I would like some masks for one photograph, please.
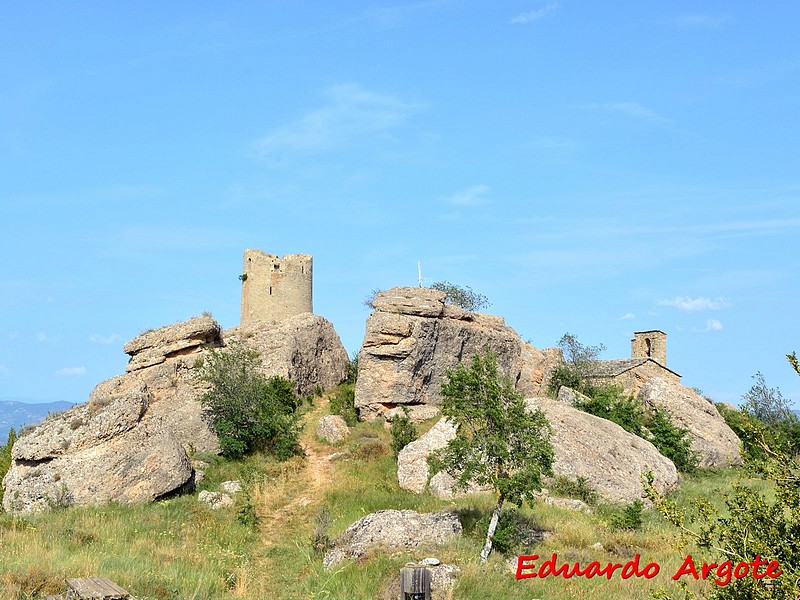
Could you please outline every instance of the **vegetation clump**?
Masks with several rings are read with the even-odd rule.
[[[218,436],[222,453],[229,458],[237,458],[256,451],[265,451],[281,460],[303,452],[298,442],[300,429],[298,423],[300,401],[289,381],[281,377],[265,377],[258,369],[260,362],[258,353],[238,345],[233,345],[223,350],[211,349],[199,372],[199,378],[209,384],[210,388],[200,399],[211,425]]]
[[[401,451],[408,444],[417,439],[418,435],[418,431],[410,419],[408,409],[403,407],[404,414],[396,417],[392,423],[390,431],[392,437],[391,448],[396,459]]]
[[[541,410],[528,410],[522,397],[515,389],[510,381],[499,374],[496,356],[489,350],[474,356],[468,369],[461,362],[454,371],[448,370],[441,390],[442,400],[439,406],[442,414],[457,426],[457,434],[446,447],[432,454],[428,459],[434,471],[444,470],[456,479],[455,489],[465,489],[470,482],[491,486],[498,499],[488,527],[485,544],[480,556],[481,562],[485,562],[492,549],[493,538],[503,505],[506,500],[520,507],[524,501],[531,502],[542,486],[542,477],[552,475],[553,450],[549,440],[550,426]]]
[[[463,309],[473,312],[479,311],[491,305],[487,297],[474,291],[468,286],[462,286],[445,281],[432,283],[431,288],[445,293],[445,303],[452,304],[458,306]]]
[[[16,431],[12,428],[9,432],[6,444],[4,446],[0,446],[0,482],[1,482],[10,468],[12,460],[11,453],[12,448],[17,438]],[[2,510],[2,502],[4,494],[4,489],[2,485],[0,485],[0,513]]]

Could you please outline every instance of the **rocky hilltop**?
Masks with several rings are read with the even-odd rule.
[[[193,486],[193,470],[187,454],[193,450],[218,452],[218,440],[207,424],[199,400],[205,389],[195,373],[210,348],[223,348],[237,342],[260,352],[264,374],[287,376],[301,395],[332,387],[344,380],[348,356],[330,321],[307,312],[276,323],[255,323],[223,332],[217,322],[208,315],[146,332],[126,343],[123,349],[130,357],[125,373],[96,385],[87,402],[48,418],[38,427],[18,440],[12,451],[12,465],[4,480],[4,509],[16,513],[46,510],[54,506],[150,501]]]
[[[371,419],[383,416],[385,412],[399,405],[410,407],[438,404],[440,398],[440,384],[444,379],[446,370],[455,368],[459,363],[488,348],[496,354],[501,372],[512,380],[522,395],[541,395],[550,369],[563,361],[560,349],[539,350],[521,340],[518,334],[499,317],[470,312],[445,302],[445,293],[425,288],[400,287],[378,293],[374,300],[374,311],[367,320],[365,337],[359,354],[359,373],[355,394],[355,405],[362,419]]]

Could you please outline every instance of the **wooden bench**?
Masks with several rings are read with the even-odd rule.
[[[101,577],[91,577],[89,578],[78,578],[66,579],[68,589],[65,600],[129,600],[130,594],[125,590],[121,588],[109,579]]]

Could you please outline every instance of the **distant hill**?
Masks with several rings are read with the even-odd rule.
[[[18,430],[25,425],[37,424],[43,420],[49,413],[63,411],[74,405],[69,402],[63,401],[44,403],[27,403],[10,400],[0,400],[0,445],[5,444],[10,428]]]

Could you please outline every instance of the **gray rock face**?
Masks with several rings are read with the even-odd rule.
[[[205,490],[198,493],[198,502],[208,505],[213,510],[230,507],[234,506],[235,502],[229,494],[221,492],[214,492]]]
[[[209,316],[204,316],[146,332],[127,342],[122,350],[131,357],[125,371],[130,372],[162,363],[171,358],[196,352],[202,345],[222,346],[221,332],[219,324]]]
[[[403,489],[417,493],[423,493],[428,485],[428,481],[430,477],[430,471],[427,461],[428,456],[435,451],[445,447],[449,441],[455,438],[457,430],[446,418],[442,418],[426,433],[418,439],[411,442],[402,449],[397,457],[399,486]]]
[[[554,474],[574,480],[583,476],[596,492],[608,500],[619,502],[629,502],[643,497],[641,475],[652,470],[655,478],[654,485],[661,493],[677,485],[678,475],[672,462],[661,455],[651,443],[627,432],[614,423],[578,410],[565,403],[543,398],[533,398],[525,401],[530,408],[540,408],[552,426],[551,442],[554,450]],[[454,426],[442,418],[428,433],[405,447],[398,457],[398,479],[402,488],[420,494],[427,488],[438,498],[452,498],[454,480],[448,473],[440,472],[428,481],[429,473],[427,458],[430,453],[445,446],[457,434]],[[487,488],[473,486],[464,493],[486,492]]]
[[[149,501],[191,484],[192,470],[187,451],[219,452],[218,440],[208,426],[199,399],[207,388],[195,375],[209,348],[225,344],[218,324],[209,317],[201,317],[144,333],[125,344],[125,351],[132,356],[125,373],[96,385],[87,402],[51,418],[17,441],[12,452],[13,463],[5,480],[4,506],[11,512],[43,511],[54,505]],[[253,323],[245,329],[231,330],[231,340],[241,336],[243,343],[261,352],[264,373],[289,377],[300,393],[312,393],[317,385],[327,389],[343,380],[349,359],[330,323],[313,315],[298,315],[278,325]]]
[[[551,368],[562,360],[559,349],[541,351],[527,344],[499,317],[469,312],[444,302],[445,294],[437,290],[422,288],[393,288],[377,295],[374,301],[375,310],[367,320],[365,337],[359,356],[359,375],[356,386],[355,405],[362,419],[376,418],[398,405],[436,404],[440,399],[440,386],[447,370],[488,348],[496,353],[501,372],[512,380],[519,391],[528,395],[538,394]]]
[[[48,419],[30,434],[19,439],[12,450],[13,463],[3,482],[5,489],[3,508],[10,513],[25,513],[45,511],[55,506],[94,505],[111,502],[132,503],[150,501],[178,490],[191,483],[192,467],[182,446],[158,419],[142,420],[142,411],[146,410],[147,402],[142,396],[123,397],[113,399],[105,406],[80,405]]]
[[[389,550],[403,550],[407,551],[446,544],[462,534],[462,528],[458,515],[452,512],[428,513],[420,513],[410,510],[382,510],[359,519],[337,538],[323,560],[324,567],[329,568],[347,559],[358,559],[372,549],[381,548]]]
[[[316,429],[316,435],[323,440],[331,444],[338,444],[347,439],[350,435],[350,431],[344,419],[338,415],[326,415],[321,418]]]
[[[699,453],[701,467],[720,467],[743,464],[738,450],[740,440],[728,426],[713,404],[692,390],[675,381],[660,377],[656,377],[647,381],[640,390],[638,397],[645,405],[661,408],[667,411],[676,424],[688,430],[692,443],[691,448]]]
[[[328,389],[344,381],[349,360],[347,353],[331,323],[322,317],[308,313],[304,313],[286,319],[278,323],[254,322],[224,331],[225,344],[236,341],[259,352],[263,363],[263,372],[270,376],[283,376],[293,383],[297,392],[302,395],[313,394],[316,387]]]
[[[626,431],[614,423],[576,409],[565,403],[537,397],[525,400],[528,407],[541,409],[552,426],[551,442],[554,450],[553,472],[574,481],[579,477],[585,477],[592,488],[600,495],[610,501],[627,503],[643,498],[642,475],[651,470],[654,476],[654,487],[662,493],[674,487],[678,481],[677,470],[671,461],[660,454],[651,443]]]
[[[434,418],[440,415],[440,411],[438,407],[434,405],[404,405],[387,411],[383,415],[387,424],[393,423],[395,419],[405,416],[407,410],[407,416],[411,422],[417,424]]]

